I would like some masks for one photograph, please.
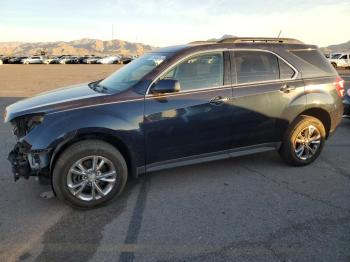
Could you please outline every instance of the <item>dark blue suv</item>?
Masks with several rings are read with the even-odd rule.
[[[9,155],[15,178],[34,176],[51,181],[54,192],[61,199],[75,206],[92,207],[103,203],[122,192],[128,177],[163,169],[277,149],[287,164],[298,166],[307,165],[319,156],[326,140],[335,130],[341,121],[343,111],[342,98],[344,94],[344,82],[316,47],[293,39],[253,38],[232,38],[214,42],[196,42],[185,45],[158,49],[139,58],[103,80],[57,90],[15,103],[7,108],[4,122],[11,122],[18,140],[13,150]]]

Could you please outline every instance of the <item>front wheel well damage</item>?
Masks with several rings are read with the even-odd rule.
[[[134,176],[136,175],[136,172],[134,162],[130,152],[126,145],[118,138],[114,136],[105,134],[97,133],[93,133],[87,134],[78,135],[58,147],[54,152],[51,159],[50,172],[50,176],[51,176],[56,163],[62,153],[68,148],[74,144],[86,140],[98,140],[106,142],[114,146],[122,155],[127,163],[128,173]]]

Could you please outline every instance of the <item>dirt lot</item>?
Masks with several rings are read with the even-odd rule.
[[[120,68],[123,65],[88,65],[82,64],[84,65],[4,65],[0,66],[0,97],[25,97],[32,96],[39,93],[56,88],[64,86],[97,80],[104,78]]]

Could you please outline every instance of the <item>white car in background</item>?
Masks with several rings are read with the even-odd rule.
[[[119,56],[110,56],[102,58],[96,63],[105,64],[116,64],[121,63],[121,57]]]
[[[76,64],[78,60],[78,57],[74,56],[64,56],[66,57],[62,57],[59,61],[60,64]]]
[[[29,57],[23,60],[22,61],[23,64],[42,64],[44,59],[43,58],[42,56],[32,56],[30,57]]]
[[[83,63],[90,64],[95,64],[101,59],[102,59],[101,57],[91,56],[93,57],[86,58],[83,62]]]
[[[46,64],[58,64],[59,62],[59,58],[55,57],[48,57],[44,59],[43,63]]]
[[[341,53],[333,55],[332,55],[330,59],[327,60],[336,68],[350,68],[350,53]]]

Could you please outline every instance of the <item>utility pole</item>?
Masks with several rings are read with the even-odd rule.
[[[114,38],[114,24],[112,24],[112,42]]]

